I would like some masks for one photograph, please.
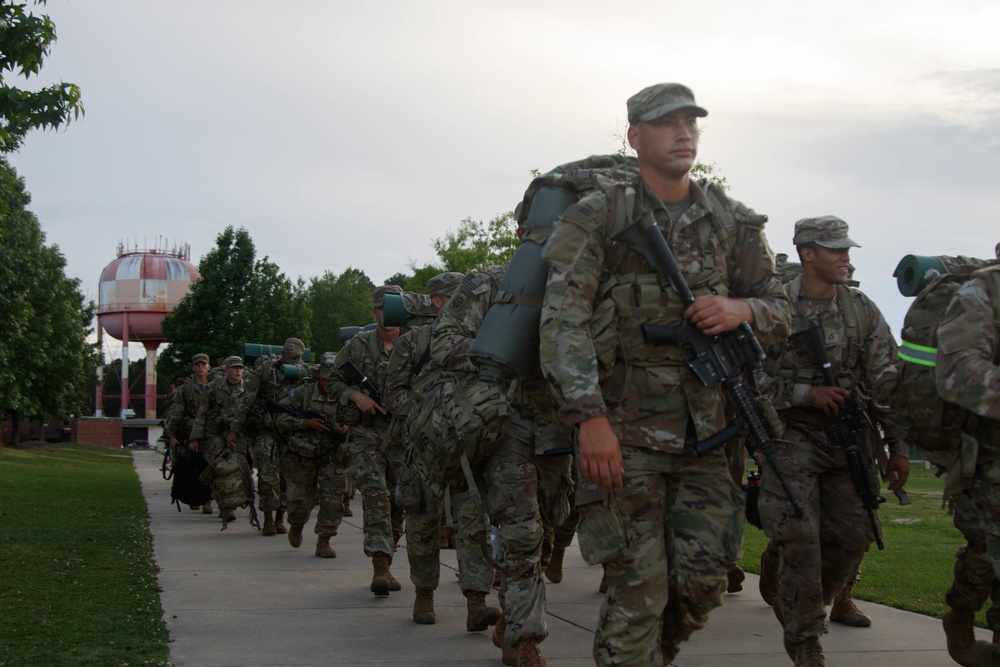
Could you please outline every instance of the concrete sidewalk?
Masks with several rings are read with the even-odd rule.
[[[172,665],[197,667],[240,666],[371,665],[414,666],[437,665],[501,666],[500,651],[491,644],[490,632],[465,632],[465,600],[457,584],[455,550],[443,550],[441,584],[435,595],[437,625],[416,625],[411,618],[414,591],[402,547],[396,556],[392,570],[404,589],[381,599],[369,592],[372,569],[362,550],[360,498],[351,503],[357,516],[346,519],[331,544],[339,554],[335,560],[315,557],[312,524],[307,525],[302,547],[293,550],[284,535],[265,537],[249,526],[246,509],[238,512],[239,519],[222,532],[220,519],[187,509],[179,513],[170,501],[170,484],[161,478],[162,453],[137,450],[132,453],[149,511]],[[873,628],[855,629],[834,624],[822,641],[829,667],[939,667],[951,665],[940,620],[861,601],[858,606],[873,618]],[[779,625],[757,592],[757,576],[748,575],[743,593],[727,595],[723,606],[712,613],[708,626],[683,647],[673,665],[684,667],[731,665],[762,667],[792,665],[783,649]],[[586,565],[574,544],[566,553],[564,581],[547,585],[549,637],[541,646],[550,667],[591,666],[591,645],[602,596],[597,590],[602,571]],[[989,632],[977,628],[977,638],[990,639]],[[487,600],[497,606],[495,594]]]

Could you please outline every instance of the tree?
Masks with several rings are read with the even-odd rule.
[[[454,271],[465,273],[476,270],[481,270],[493,265],[503,264],[510,260],[519,244],[516,232],[516,220],[512,211],[503,213],[485,223],[468,218],[464,219],[455,232],[449,231],[443,239],[435,239],[432,244],[443,266],[442,271]]]
[[[325,351],[337,352],[342,346],[339,337],[339,329],[346,326],[363,326],[373,321],[371,310],[373,302],[372,291],[374,285],[363,271],[349,267],[339,276],[328,271],[321,277],[312,279],[307,291],[309,303],[312,315],[310,325],[316,360]]]
[[[255,262],[256,251],[252,240],[245,227],[235,230],[229,225],[217,238],[215,248],[203,256],[199,263],[200,280],[192,285],[189,293],[163,321],[163,332],[168,345],[158,360],[158,371],[173,381],[189,372],[191,356],[202,351],[213,360],[232,355],[242,355],[244,342],[281,345],[287,337],[300,337],[308,346],[310,313],[302,281],[296,286],[266,257]]]
[[[21,145],[27,132],[34,128],[54,129],[84,114],[80,88],[74,84],[64,82],[32,92],[9,86],[4,79],[5,74],[15,73],[26,78],[38,74],[43,62],[56,38],[55,26],[47,15],[34,15],[26,11],[27,3],[14,0],[1,0],[0,5],[0,90],[0,153],[8,153],[17,150]],[[34,5],[45,4],[45,0],[33,0]]]
[[[11,418],[14,442],[17,438],[17,424],[21,418],[62,418],[71,413],[82,414],[88,404],[87,381],[98,365],[99,355],[94,344],[87,342],[95,312],[94,303],[85,301],[80,289],[80,280],[65,277],[65,259],[57,246],[45,246],[45,236],[35,215],[26,209],[30,201],[24,182],[4,159],[0,158],[0,312],[4,313],[0,321],[0,417]]]

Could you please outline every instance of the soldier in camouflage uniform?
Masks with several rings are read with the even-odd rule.
[[[392,495],[403,459],[403,446],[401,442],[388,439],[389,415],[361,386],[349,385],[341,373],[331,381],[330,393],[340,401],[342,421],[351,427],[350,446],[350,476],[362,497],[365,554],[373,559],[373,579],[369,589],[378,597],[402,588],[390,571],[392,557],[402,533],[403,514],[393,506]],[[385,396],[388,362],[394,343],[400,332],[398,327],[385,327],[381,318],[385,292],[402,293],[396,285],[381,285],[373,290],[374,304],[371,312],[378,325],[376,329],[358,332],[337,354],[336,363],[338,369],[350,360],[371,380],[381,395]]]
[[[228,441],[226,436],[230,434],[238,406],[243,396],[245,385],[243,378],[244,365],[240,356],[232,356],[225,359],[226,375],[215,379],[209,385],[201,403],[190,436],[189,447],[192,451],[201,452],[209,465],[229,447],[238,453],[243,452],[244,444],[241,440]],[[223,517],[225,521],[235,520],[235,512],[229,510]],[[211,501],[204,505],[211,511]]]
[[[428,489],[422,488],[419,495],[424,499],[421,511],[407,511],[405,521],[406,547],[411,579],[416,589],[413,616],[414,622],[431,625],[437,621],[433,605],[433,592],[438,588],[440,573],[440,546],[441,502]],[[486,597],[492,587],[494,570],[491,562],[487,561],[480,546],[479,534],[488,529],[479,503],[456,503],[454,508],[459,526],[456,553],[459,566],[459,583],[467,601],[467,631],[480,631],[496,624],[500,610],[486,606]],[[412,327],[395,340],[389,362],[385,404],[393,414],[393,437],[405,437],[402,424],[410,399],[412,381],[429,360],[432,320]],[[437,275],[426,283],[433,307],[440,312],[462,279],[462,273],[450,272]],[[415,476],[410,483],[423,485]]]
[[[957,555],[954,581],[946,596],[951,609],[945,616],[949,653],[962,665],[989,666],[1000,665],[1000,648],[995,642],[998,636],[996,612],[992,610],[986,617],[994,633],[994,643],[974,640],[972,627],[974,614],[990,595],[996,595],[1000,573],[1000,422],[1000,266],[978,270],[969,282],[958,289],[937,330],[938,348],[935,372],[938,390],[942,398],[966,409],[976,416],[970,432],[977,445],[976,466],[972,488],[963,494],[965,502],[960,501],[956,509],[956,523],[959,527],[959,512],[963,514],[964,533],[970,544]],[[984,561],[992,565],[992,577],[985,572]],[[979,526],[974,525],[972,504],[978,514]]]
[[[172,404],[168,410],[165,419],[167,436],[172,458],[177,460],[183,457],[187,451],[191,430],[196,417],[200,403],[209,384],[209,356],[200,352],[192,357],[192,375],[176,388]],[[210,514],[212,510],[210,504],[203,511]],[[200,507],[192,505],[191,510],[196,510]]]
[[[833,216],[802,219],[796,223],[794,240],[804,272],[785,287],[792,305],[793,333],[820,326],[832,372],[839,386],[826,386],[821,369],[811,361],[805,348],[792,337],[770,349],[764,372],[758,374],[761,390],[775,407],[786,429],[775,448],[777,462],[805,510],[804,516],[798,519],[775,474],[764,468],[759,506],[764,529],[780,555],[778,590],[773,609],[782,623],[786,649],[797,666],[825,665],[819,637],[827,631],[826,606],[840,595],[848,611],[862,616],[850,600],[850,586],[875,535],[850,474],[844,449],[832,446],[822,430],[846,406],[854,389],[866,397],[879,393],[883,382],[894,374],[898,346],[877,306],[859,290],[846,286],[849,277],[849,249],[858,245],[848,237],[848,224]],[[898,473],[894,488],[901,489],[909,473],[907,446],[894,437],[893,419],[888,410],[872,403],[872,416],[885,428],[891,453],[886,474]],[[862,443],[872,471],[875,443]],[[869,475],[873,490],[879,489],[877,476]]]
[[[305,346],[299,338],[287,338],[279,358],[258,363],[247,381],[247,389],[235,417],[229,441],[233,442],[239,437],[245,437],[250,444],[253,461],[257,469],[258,481],[258,508],[265,514],[261,535],[268,536],[288,533],[284,520],[286,504],[284,485],[280,476],[279,461],[282,454],[273,419],[266,409],[268,400],[280,401],[287,389],[282,383],[280,371],[282,364],[297,365],[301,364]]]
[[[709,611],[720,604],[727,585],[727,569],[742,549],[742,493],[732,481],[721,447],[698,459],[688,456],[692,445],[725,427],[724,395],[720,385],[702,387],[676,346],[645,344],[640,327],[643,322],[678,325],[684,318],[709,336],[731,331],[747,320],[765,345],[776,343],[788,333],[789,310],[763,230],[765,218],[727,197],[718,186],[690,179],[699,139],[698,118],[707,114],[685,85],[659,83],[641,91],[628,100],[628,142],[637,152],[640,177],[585,197],[562,214],[544,253],[550,270],[541,317],[541,366],[559,405],[562,422],[576,428],[581,484],[575,499],[581,515],[578,535],[582,553],[591,564],[603,563],[608,587],[593,645],[597,665],[659,666],[672,661],[683,641],[706,624]],[[688,307],[640,254],[610,238],[620,230],[651,214],[660,228],[697,300]],[[620,195],[635,195],[631,212],[614,206]]]
[[[276,425],[280,432],[287,435],[287,447],[280,460],[281,474],[286,486],[288,519],[290,524],[288,540],[292,547],[299,548],[303,538],[303,525],[308,522],[313,507],[318,504],[319,510],[314,531],[317,535],[315,555],[326,558],[336,558],[336,552],[330,545],[330,538],[336,535],[344,515],[343,499],[346,491],[348,458],[344,441],[348,427],[337,423],[338,401],[329,393],[329,383],[336,376],[335,354],[328,352],[321,357],[317,379],[308,378],[299,382],[279,403],[299,413],[312,411],[325,417],[304,417],[282,412],[276,414]]]

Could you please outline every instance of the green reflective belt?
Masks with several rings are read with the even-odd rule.
[[[917,345],[904,340],[899,349],[898,356],[901,360],[906,361],[920,365],[932,367],[936,367],[936,361],[937,349],[932,347]]]

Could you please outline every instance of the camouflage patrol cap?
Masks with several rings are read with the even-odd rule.
[[[830,215],[813,218],[805,218],[795,222],[793,244],[797,246],[809,243],[813,243],[831,249],[842,249],[861,246],[848,237],[848,224],[840,218]]]
[[[319,372],[319,376],[326,380],[332,379],[336,373],[336,354],[332,352],[326,352],[320,357]]]
[[[209,364],[210,363],[208,355],[203,353],[199,353],[192,356],[191,360],[192,364],[203,363]]]
[[[708,111],[699,106],[695,102],[694,94],[689,87],[676,83],[660,83],[645,88],[631,97],[627,102],[628,120],[630,124],[651,121],[664,116],[676,110],[687,108],[692,109],[698,117],[708,116]]]
[[[243,368],[244,366],[242,357],[233,355],[235,356],[230,356],[225,359],[224,365],[227,369],[236,367]]]
[[[462,281],[464,274],[457,272],[447,272],[436,275],[427,281],[428,294],[432,297],[450,296]]]
[[[402,294],[402,289],[396,285],[388,284],[390,285],[382,285],[378,286],[373,289],[374,307],[378,308],[383,306],[384,296],[387,292]]]

